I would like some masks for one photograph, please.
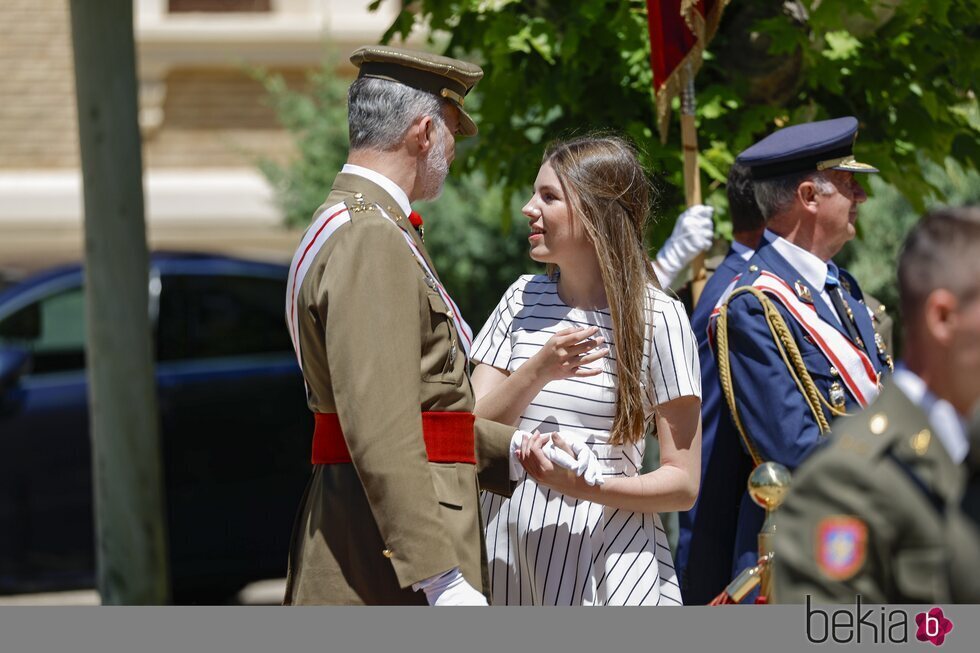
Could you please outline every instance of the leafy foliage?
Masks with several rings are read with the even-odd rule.
[[[860,282],[863,290],[873,295],[884,304],[895,320],[895,350],[901,353],[901,335],[896,262],[901,245],[909,231],[919,219],[920,213],[895,189],[873,175],[869,180],[871,197],[860,209],[857,225],[860,237],[847,244],[835,260],[850,271]],[[980,202],[980,173],[974,170],[968,171],[951,159],[942,166],[926,161],[922,166],[929,184],[942,189],[943,202],[936,196],[926,197],[927,209],[942,204],[963,204]]]
[[[258,160],[258,167],[271,183],[289,225],[305,225],[325,198],[331,182],[346,160],[348,141],[346,98],[348,81],[335,75],[333,62],[328,60],[321,68],[311,72],[308,78],[308,89],[299,90],[291,89],[282,75],[259,69],[250,70],[251,75],[262,84],[281,124],[292,134],[297,156],[284,165],[268,158]]]
[[[857,153],[881,168],[883,180],[895,186],[918,212],[929,196],[943,198],[945,189],[923,171],[927,162],[943,165],[949,155],[971,170],[980,164],[980,130],[969,114],[976,106],[975,90],[980,64],[980,4],[973,0],[806,0],[778,3],[771,0],[739,0],[729,6],[698,78],[698,118],[702,173],[707,177],[706,195],[709,203],[724,207],[723,182],[734,155],[774,128],[791,123],[853,114],[863,122]],[[668,181],[659,212],[673,217],[682,202],[680,131],[675,127],[666,146],[655,135],[645,2],[641,0],[580,0],[572,4],[547,0],[420,0],[405,7],[384,38],[404,37],[423,24],[432,41],[448,32],[447,52],[482,62],[486,74],[472,103],[482,135],[463,163],[466,170],[479,170],[511,191],[523,187],[534,175],[544,146],[549,139],[595,129],[614,129],[628,134],[646,153],[647,166]]]

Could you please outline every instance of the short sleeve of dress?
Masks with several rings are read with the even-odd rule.
[[[649,378],[652,383],[651,404],[658,405],[685,396],[701,397],[701,377],[697,343],[687,315],[681,303],[658,292],[654,302],[654,315],[653,344],[649,361]]]
[[[512,352],[511,341],[511,327],[516,313],[515,298],[526,283],[525,277],[521,277],[506,291],[498,304],[479,332],[473,343],[471,358],[474,364],[483,363],[507,371]]]

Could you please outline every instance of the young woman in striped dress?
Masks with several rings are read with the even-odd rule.
[[[546,605],[676,605],[682,602],[667,540],[658,513],[690,509],[698,493],[700,468],[700,374],[695,339],[682,305],[659,289],[643,240],[650,209],[650,185],[631,145],[616,137],[586,137],[553,145],[546,153],[530,200],[522,210],[530,222],[530,257],[548,265],[547,275],[524,275],[510,287],[474,342],[474,385],[477,415],[542,433],[557,431],[555,447],[594,456],[595,484],[551,462],[544,449],[547,436],[537,436],[522,447],[522,462],[527,472],[509,499],[485,492],[482,499],[493,604]],[[656,471],[640,474],[645,430],[652,420],[659,440],[661,465]]]

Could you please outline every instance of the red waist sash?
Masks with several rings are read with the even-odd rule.
[[[423,435],[428,461],[439,463],[462,463],[475,464],[474,414],[464,412],[422,412]],[[312,451],[312,464],[324,464],[350,463],[352,460],[336,413],[315,413],[315,427]]]

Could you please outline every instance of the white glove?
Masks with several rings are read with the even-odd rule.
[[[524,473],[524,469],[516,454],[521,450],[523,439],[525,436],[529,438],[533,435],[523,430],[516,430],[512,437],[510,445],[509,468],[509,480],[516,481],[521,479]]]
[[[585,444],[576,440],[567,440],[563,439],[573,451],[575,458],[571,457],[568,453],[554,445],[553,441],[549,441],[548,446],[543,448],[544,453],[554,464],[575,472],[577,476],[583,477],[587,484],[591,486],[604,484],[604,478],[597,458],[592,450]],[[557,433],[554,437],[561,439]]]
[[[706,205],[694,205],[685,210],[677,219],[673,231],[658,253],[654,268],[663,287],[668,287],[681,269],[688,264],[699,254],[708,250],[713,243],[713,208]]]
[[[413,584],[413,591],[424,590],[429,606],[488,606],[487,598],[475,589],[466,581],[458,566],[444,573]]]

